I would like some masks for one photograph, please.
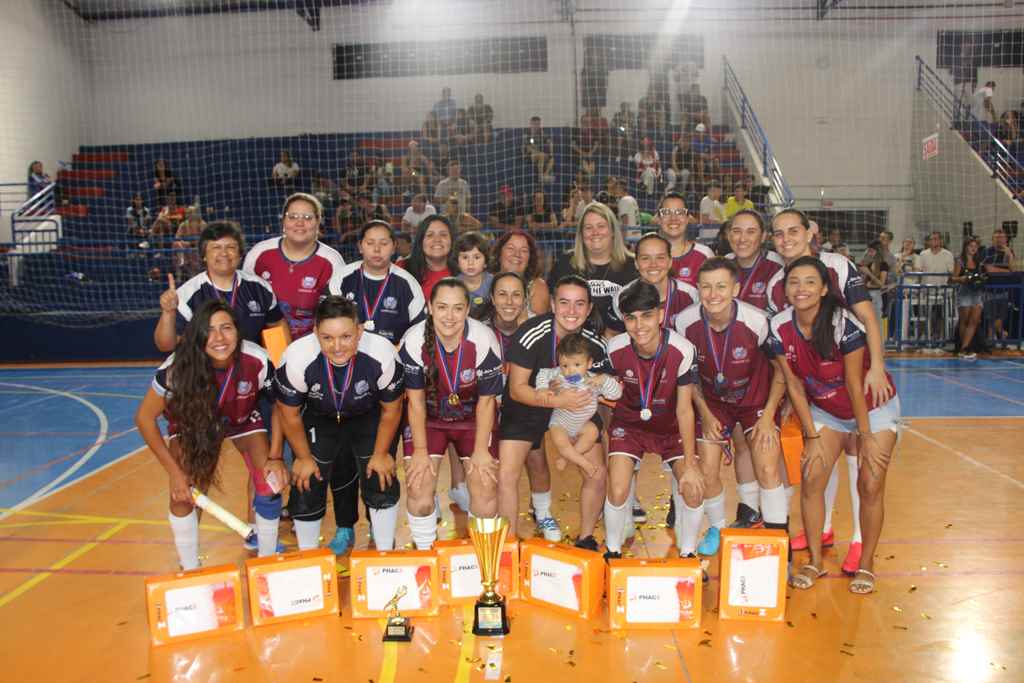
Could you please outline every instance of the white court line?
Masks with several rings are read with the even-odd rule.
[[[26,389],[31,389],[71,399],[88,407],[98,418],[100,428],[96,439],[92,445],[76,462],[54,479],[14,506],[7,512],[0,514],[0,521],[14,512],[29,506],[54,489],[88,462],[97,451],[106,443],[109,425],[108,419],[105,413],[92,402],[68,392],[42,387],[4,382],[0,382],[0,386],[5,386]]]
[[[996,398],[1019,405],[1024,406],[1024,402],[999,394],[992,392],[933,373],[924,373],[933,378],[959,386],[969,390]]]
[[[1012,377],[1008,377],[1004,375],[1000,374],[994,375],[1000,379],[1001,379],[1017,383],[1024,384],[1024,379],[1020,379]]]
[[[917,430],[911,427],[907,427],[906,431],[910,432],[924,440],[957,456],[965,461],[989,472],[1007,481],[1020,489],[1024,490],[1024,484],[1016,479],[964,453],[928,436]]]
[[[6,407],[0,408],[0,413],[27,407],[57,398],[58,396],[51,395],[26,402],[14,404]],[[4,392],[2,393],[19,394],[35,394],[39,392],[34,391],[26,391]],[[73,388],[69,391],[76,391],[82,389],[85,385]],[[13,387],[17,385],[9,385]]]

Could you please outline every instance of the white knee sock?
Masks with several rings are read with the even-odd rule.
[[[606,499],[604,506],[604,524],[606,532],[606,545],[608,550],[612,552],[620,552],[624,538],[624,531],[626,524],[628,515],[631,515],[631,511],[628,507],[628,502],[624,503],[620,506],[616,507],[611,502]]]
[[[376,549],[385,551],[394,549],[395,536],[399,507],[397,503],[391,507],[379,509],[370,508],[369,514],[371,521],[371,530]]]
[[[858,464],[858,460],[856,456],[846,455],[846,461],[848,469],[849,488],[851,500],[851,510],[853,534],[851,540],[853,542],[862,542],[860,520],[860,500],[857,486],[859,469]]]
[[[724,490],[716,496],[709,499],[705,499],[703,506],[703,510],[708,519],[709,525],[720,529],[724,528],[726,523]]]
[[[626,502],[629,511],[632,515],[632,510],[636,505],[637,500],[636,496],[637,480],[637,472],[635,469],[631,477],[629,492]]]
[[[760,488],[757,481],[749,482],[737,484],[737,493],[740,502],[756,511],[760,510]]]
[[[788,517],[788,500],[783,486],[781,485],[772,489],[760,489],[760,493],[761,509],[763,518],[766,523],[785,524]]]
[[[279,518],[267,519],[256,513],[255,516],[255,522],[258,544],[258,557],[264,557],[274,555],[277,550]]]
[[[198,517],[194,508],[189,514],[181,518],[169,512],[168,517],[179,558],[179,562],[183,570],[191,570],[199,567],[198,544]]]
[[[824,496],[825,502],[825,515],[824,520],[823,533],[826,533],[832,529],[832,517],[838,493],[839,480],[838,463],[838,459],[832,470],[826,487]]]
[[[677,517],[680,521],[681,527],[679,537],[679,550],[681,556],[695,553],[704,512],[704,502],[696,508],[691,508],[683,501],[681,507],[677,507]]]
[[[428,550],[432,548],[433,544],[437,537],[437,525],[436,510],[422,517],[415,516],[410,513],[407,513],[408,522],[413,541],[418,550]]]
[[[302,550],[314,549],[319,547],[319,538],[320,534],[321,520],[312,521],[294,520],[294,527],[299,549]]]
[[[536,519],[540,520],[546,518],[551,517],[551,490],[543,492],[531,492],[531,499]]]

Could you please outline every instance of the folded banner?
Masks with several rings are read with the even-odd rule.
[[[470,604],[475,602],[482,590],[480,569],[472,542],[468,539],[456,539],[435,542],[434,547],[438,558],[440,587],[439,593],[441,604]],[[500,562],[498,591],[503,597],[512,599],[519,598],[519,543],[506,541],[504,545]]]
[[[521,566],[521,597],[529,602],[546,606],[585,619],[590,619],[600,614],[602,597],[604,592],[605,564],[601,554],[539,539],[528,539],[520,542]]]
[[[788,537],[785,531],[778,529],[730,529],[721,531],[721,572],[719,618],[756,621],[780,621],[784,619],[786,603],[785,595],[787,574]]]
[[[190,571],[150,577],[145,580],[148,619],[152,644],[158,645],[237,631],[244,628],[243,594],[239,569],[233,565],[220,565]]]
[[[261,625],[324,615],[337,615],[339,611],[336,558],[329,549],[314,549],[246,560],[246,565],[251,613],[254,625]]]
[[[407,589],[396,607],[403,616],[437,616],[440,602],[438,594],[439,579],[438,572],[438,559],[434,551],[353,551],[350,556],[350,599],[353,618],[386,618],[385,606],[402,585]]]
[[[669,558],[665,559],[612,559],[609,564],[609,615],[611,629],[664,629],[697,628],[701,625],[702,571],[700,561],[695,558]]]

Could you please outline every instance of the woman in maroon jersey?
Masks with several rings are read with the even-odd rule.
[[[786,378],[788,393],[804,430],[804,451],[802,457],[801,509],[811,560],[789,579],[791,586],[807,590],[827,571],[823,568],[821,535],[824,521],[824,490],[832,468],[842,451],[844,437],[849,433],[858,435],[860,514],[864,547],[849,590],[859,595],[874,591],[873,561],[884,518],[883,500],[886,476],[900,428],[900,404],[888,377],[892,398],[880,403],[864,385],[871,361],[866,353],[866,333],[854,316],[840,305],[824,262],[807,255],[792,262],[785,271],[786,295],[792,308],[779,313],[771,320],[771,345]]]

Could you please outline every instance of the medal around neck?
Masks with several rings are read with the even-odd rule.
[[[477,557],[483,590],[474,607],[473,634],[480,636],[502,636],[508,634],[510,630],[505,598],[496,592],[502,549],[509,530],[509,522],[502,517],[482,518],[470,518],[469,532]]]
[[[399,585],[393,597],[384,605],[384,611],[388,612],[383,638],[384,642],[407,642],[411,641],[414,629],[408,618],[401,615],[398,609],[398,604],[408,591],[405,585]]]

